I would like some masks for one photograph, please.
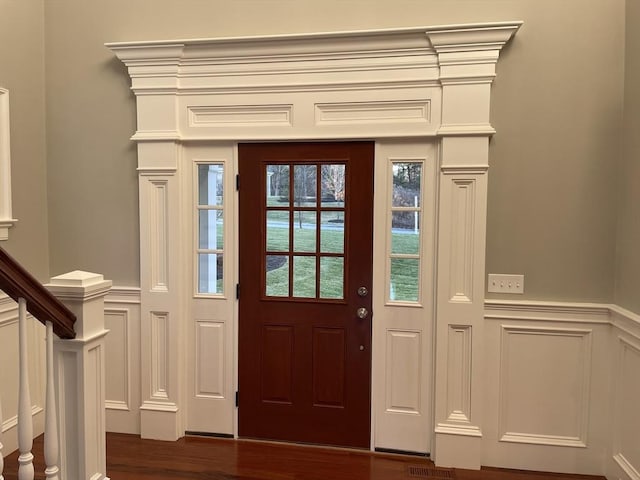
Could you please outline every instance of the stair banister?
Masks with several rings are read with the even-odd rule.
[[[34,476],[32,448],[33,433],[32,420],[32,404],[29,391],[27,337],[27,311],[36,319],[46,325],[46,388],[44,457],[46,468],[44,473],[47,480],[76,480],[80,479],[107,480],[106,465],[104,374],[104,337],[108,332],[104,327],[104,298],[111,288],[111,281],[105,281],[102,275],[78,271],[54,277],[46,288],[0,247],[0,289],[18,303],[19,343],[18,447],[19,451],[18,480],[32,480]],[[0,480],[4,480],[4,465],[0,430]],[[0,425],[2,425],[2,407],[0,403]]]

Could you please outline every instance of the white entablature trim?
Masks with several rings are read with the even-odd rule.
[[[448,87],[472,88],[484,86],[488,89],[495,75],[495,67],[500,49],[520,27],[521,22],[422,27],[382,30],[229,38],[110,43],[106,44],[127,66],[132,80],[132,89],[139,98],[137,141],[224,139],[233,140],[253,139],[340,138],[369,136],[390,137],[475,135],[488,136],[494,133],[485,108],[488,91],[481,93],[482,101],[465,105],[463,114],[442,112],[442,95]],[[429,103],[430,118],[408,119],[407,103],[418,100]],[[319,104],[329,111],[354,111],[353,106],[362,106],[353,118],[345,117],[339,122],[327,122],[319,113]],[[209,108],[209,113],[194,123],[194,113]]]

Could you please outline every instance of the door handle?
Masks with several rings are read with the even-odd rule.
[[[356,313],[359,319],[364,319],[368,317],[369,312],[365,307],[362,307],[358,308]]]

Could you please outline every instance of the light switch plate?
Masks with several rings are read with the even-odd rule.
[[[488,292],[495,293],[524,294],[524,275],[514,274],[488,274]]]

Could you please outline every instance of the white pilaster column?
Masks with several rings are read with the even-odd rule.
[[[488,157],[488,141],[494,131],[489,122],[490,87],[495,74],[495,67],[500,49],[520,26],[512,23],[508,25],[497,24],[490,28],[445,28],[426,33],[438,55],[442,93],[442,108],[440,129],[440,169],[436,330],[435,405],[435,445],[433,456],[437,465],[479,469],[482,463],[483,389],[483,327]]]
[[[77,320],[74,327],[77,337],[72,340],[57,339],[54,343],[54,360],[57,385],[60,438],[60,478],[64,480],[83,479],[101,480],[106,479],[105,391],[104,338],[108,332],[104,327],[104,299],[111,287],[111,281],[105,281],[102,275],[79,271],[53,277],[47,287],[56,296],[76,315]]]

